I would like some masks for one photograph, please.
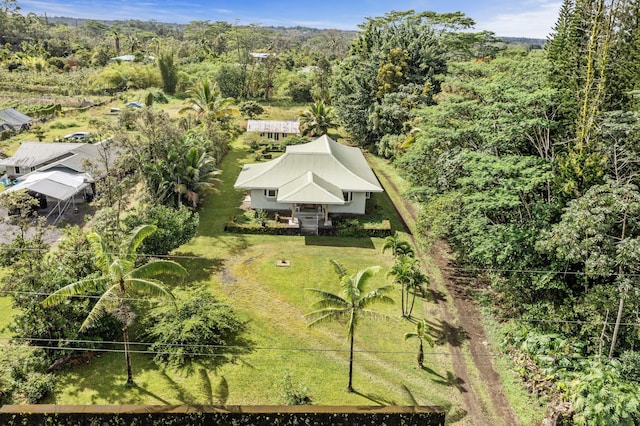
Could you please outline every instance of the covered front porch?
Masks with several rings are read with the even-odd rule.
[[[332,228],[332,222],[329,216],[328,209],[328,205],[324,204],[296,203],[291,203],[291,217],[294,223],[298,223],[302,233],[309,233],[318,234],[319,229],[328,228]]]

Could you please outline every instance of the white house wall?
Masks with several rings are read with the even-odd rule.
[[[275,198],[265,197],[263,189],[253,189],[251,192],[251,206],[253,209],[274,210],[290,210],[292,206],[288,203],[278,203]],[[354,192],[350,203],[343,205],[329,205],[328,208],[329,213],[344,214],[365,214],[366,198],[366,194]]]
[[[363,193],[354,192],[352,196],[352,201],[344,205],[329,205],[329,213],[357,214],[365,214],[366,198],[366,194],[362,192]]]
[[[264,189],[251,189],[251,206],[253,209],[274,210],[290,210],[292,206],[288,203],[278,203],[275,197],[266,197],[264,194]]]

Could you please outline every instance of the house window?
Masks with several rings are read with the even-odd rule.
[[[345,202],[351,202],[352,200],[353,193],[351,192],[343,192],[343,197]]]
[[[15,166],[15,174],[20,174],[20,168],[19,166]]]
[[[366,192],[365,195],[366,199],[370,199],[371,198],[371,194],[373,193],[370,192]]]
[[[277,195],[277,190],[275,189],[265,189],[264,192],[265,197],[270,198],[275,198]]]

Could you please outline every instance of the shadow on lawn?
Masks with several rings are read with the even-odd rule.
[[[438,373],[429,367],[423,366],[422,370],[432,375],[438,377],[430,380],[435,383],[450,387],[453,386],[461,393],[466,393],[467,389],[462,385],[466,383],[462,378],[458,377],[450,371],[446,371],[446,376]]]
[[[356,389],[354,389],[353,393],[367,399],[376,404],[380,406],[398,405],[395,401],[388,399],[379,395],[373,394],[365,394],[361,392],[360,392]]]
[[[224,259],[217,258],[213,259],[205,258],[192,253],[182,252],[176,254],[174,259],[184,267],[188,271],[189,275],[188,279],[182,280],[181,284],[182,286],[187,285],[191,286],[195,282],[200,282],[208,280],[212,275],[221,271],[224,265]]]
[[[305,236],[305,245],[314,246],[346,247],[351,247],[371,249],[376,249],[371,239],[372,238],[346,238],[332,237],[310,236]]]

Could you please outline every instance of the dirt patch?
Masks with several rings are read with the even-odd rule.
[[[452,342],[451,336],[442,336],[449,342],[448,349],[450,353],[456,382],[465,386],[460,388],[467,412],[467,417],[476,425],[495,426],[496,420],[490,413],[485,403],[490,403],[499,420],[505,425],[522,425],[505,396],[501,378],[490,363],[491,355],[486,345],[487,338],[483,325],[479,319],[480,315],[474,303],[468,296],[462,283],[452,275],[448,245],[440,241],[433,246],[432,252],[428,254],[435,262],[442,275],[442,279],[446,292],[434,298],[438,305],[440,318],[443,324],[455,325],[456,339]],[[491,401],[484,401],[474,389],[473,383],[470,379],[462,347],[459,343],[460,333],[464,337],[473,362],[480,375],[480,379],[489,392]],[[415,208],[402,197],[394,197],[402,200],[404,210],[409,212],[410,218],[403,218],[405,222],[416,223],[418,218]],[[386,191],[399,192],[393,181],[381,169],[375,172],[384,177],[387,184]],[[427,255],[421,251],[413,234],[409,235],[423,263]],[[452,313],[448,308],[446,300],[450,297],[457,313]]]

